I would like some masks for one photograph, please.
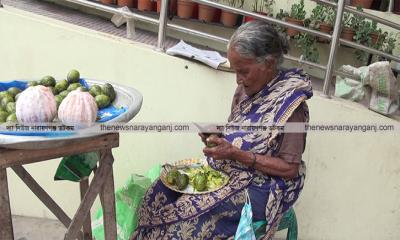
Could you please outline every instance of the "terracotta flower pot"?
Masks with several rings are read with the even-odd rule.
[[[118,0],[117,3],[117,5],[121,7],[126,6],[130,8],[133,8],[134,6],[134,1],[132,0]]]
[[[250,16],[245,16],[244,21],[245,23],[248,22],[256,20],[257,19]],[[268,14],[263,12],[255,12],[258,14],[268,16]]]
[[[188,19],[192,18],[194,10],[195,4],[195,3],[189,0],[178,0],[177,13],[178,17],[186,19]]]
[[[371,6],[373,2],[373,0],[352,0],[351,3],[352,6],[361,6],[363,8],[370,9]]]
[[[222,11],[221,14],[220,22],[225,26],[230,27],[232,27],[236,25],[238,18],[239,15],[231,12],[226,11]]]
[[[205,5],[199,4],[198,7],[198,19],[201,21],[208,22],[212,22],[216,13],[216,8]]]
[[[400,16],[400,0],[394,0],[394,4],[393,11],[395,14],[399,14]]]
[[[101,3],[106,4],[114,4],[114,0],[101,0]]]
[[[380,37],[379,33],[372,32],[374,33],[370,33],[371,41],[371,42],[374,46],[378,41]]]
[[[152,11],[152,1],[150,0],[138,0],[138,10],[143,11]]]
[[[286,20],[289,24],[290,23],[297,25],[302,26],[304,25],[303,20],[294,19],[294,18],[287,17]],[[288,36],[292,37],[293,36],[294,36],[300,33],[298,30],[292,28],[288,28],[287,31]]]
[[[325,23],[320,23],[320,28],[319,26],[320,31],[326,33],[330,34],[333,28],[332,25]],[[329,40],[319,37],[318,40],[320,42],[324,43],[329,42]]]
[[[161,9],[161,0],[157,0],[157,13],[160,13]]]
[[[353,38],[355,34],[354,30],[353,30],[350,28],[343,28],[341,34],[341,38],[342,38],[349,41],[353,41]]]

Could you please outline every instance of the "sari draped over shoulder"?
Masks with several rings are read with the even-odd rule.
[[[227,239],[233,236],[240,218],[241,208],[246,200],[245,191],[249,192],[254,212],[263,213],[260,217],[268,222],[264,239],[271,239],[284,212],[292,206],[297,199],[303,186],[305,175],[304,163],[302,163],[297,177],[289,180],[274,176],[269,176],[254,170],[234,160],[216,160],[208,158],[209,165],[213,168],[227,173],[230,178],[229,183],[219,190],[209,193],[194,195],[177,193],[165,187],[160,180],[156,181],[146,193],[139,211],[139,225],[131,239]],[[281,71],[276,78],[269,83],[259,92],[253,96],[244,99],[234,107],[228,120],[228,124],[237,125],[269,125],[273,123],[283,126],[297,107],[312,96],[312,89],[309,77],[300,69],[292,69],[285,71]],[[276,137],[280,134],[279,129],[272,129],[260,131],[236,132],[228,132],[224,134],[225,139],[240,149],[263,155],[274,156],[280,147]]]

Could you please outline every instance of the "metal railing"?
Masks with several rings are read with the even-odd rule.
[[[339,45],[343,45],[364,51],[368,53],[384,57],[388,59],[400,62],[400,57],[350,41],[340,39],[341,25],[344,11],[370,19],[398,30],[400,30],[400,25],[382,18],[363,12],[358,11],[351,7],[345,6],[344,0],[340,0],[336,3],[325,0],[312,0],[318,3],[328,5],[337,9],[337,14],[335,24],[332,35],[293,24],[271,17],[250,12],[207,0],[192,0],[193,2],[214,7],[223,10],[251,17],[284,27],[289,27],[308,34],[330,40],[330,51],[327,65],[323,65],[306,61],[301,58],[297,58],[289,55],[284,55],[285,59],[314,67],[325,71],[325,75],[323,91],[324,96],[329,97],[329,90],[333,73],[341,74],[334,70],[335,57]],[[167,13],[168,4],[169,0],[163,0],[161,7],[160,18],[156,19],[132,12],[125,12],[118,8],[113,7],[96,2],[85,0],[64,0],[64,1],[92,8],[114,14],[120,14],[127,19],[131,19],[143,21],[155,25],[159,25],[158,34],[157,50],[163,51],[167,29],[173,30],[208,39],[221,43],[227,44],[229,40],[225,38],[184,27],[168,22]],[[393,8],[393,0],[391,0],[389,9]],[[0,0],[0,7],[2,6]]]

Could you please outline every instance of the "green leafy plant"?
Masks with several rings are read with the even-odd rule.
[[[381,34],[377,42],[373,47],[378,50],[385,52],[389,54],[392,54],[394,49],[396,46],[396,35],[393,33],[383,32],[385,33]],[[374,61],[386,61],[388,60],[384,57],[378,56],[374,56]]]
[[[285,19],[289,16],[288,12],[287,12],[282,9],[279,9],[281,10],[277,13],[275,18],[279,20],[281,20],[285,21]],[[286,28],[282,26],[278,25],[275,25],[275,27],[280,33],[285,34],[286,34]]]
[[[335,21],[336,13],[333,8],[322,5],[317,5],[312,11],[312,13],[310,17],[311,23],[312,21],[314,25],[317,25],[321,23],[325,23],[329,25],[333,25],[334,21]]]
[[[377,27],[377,23],[374,21],[370,22],[372,21],[363,20],[362,22],[358,22],[356,27],[355,36],[354,38],[357,43],[367,46],[372,47],[376,49],[380,49],[383,44],[383,42],[385,39],[380,28]],[[356,58],[360,61],[364,63],[366,62],[368,57],[368,53],[364,51],[360,50],[356,50],[355,52]],[[372,41],[371,36],[372,33],[378,34],[378,41],[375,43]]]
[[[252,7],[253,8],[253,12],[266,13],[270,15],[272,15],[273,11],[273,5],[275,4],[275,0],[254,0]]]
[[[223,0],[223,2],[224,2],[228,5],[232,7],[239,8],[243,8],[244,2],[244,0]]]
[[[300,0],[300,3],[296,3],[291,6],[291,10],[289,16],[292,18],[300,20],[304,20],[306,15],[306,11],[304,9],[304,0]]]
[[[345,11],[343,15],[342,26],[346,28],[350,28],[354,29],[354,25],[355,19],[353,14],[346,12]]]
[[[316,45],[317,38],[314,36],[310,35],[306,33],[301,33],[295,36],[296,43],[296,47],[298,47],[302,52],[303,59],[312,62],[319,62],[319,53],[317,48]]]

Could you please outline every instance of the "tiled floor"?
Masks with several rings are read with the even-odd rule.
[[[16,240],[60,240],[64,239],[64,235],[66,231],[66,229],[59,221],[47,219],[26,217],[17,216],[13,216],[14,238]]]
[[[66,229],[59,221],[47,219],[16,216],[13,216],[14,234],[14,239],[17,240],[63,240]],[[277,232],[275,240],[281,240],[285,239],[286,231]]]

